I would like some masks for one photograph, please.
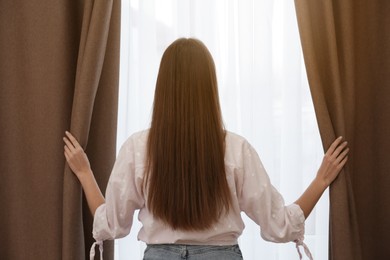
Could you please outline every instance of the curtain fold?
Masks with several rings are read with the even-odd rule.
[[[117,99],[116,94],[112,95],[110,91],[118,92],[113,86],[118,86],[118,79],[111,78],[111,82],[101,82],[103,67],[106,57],[112,55],[116,56],[117,60],[111,60],[111,64],[106,64],[105,69],[119,77],[119,65],[118,48],[107,50],[107,45],[110,31],[115,30],[109,36],[117,38],[113,44],[119,45],[118,23],[114,24],[114,28],[110,27],[114,1],[86,1],[85,0],[77,66],[70,126],[70,130],[79,141],[84,149],[90,145],[88,141],[91,131],[98,134],[96,150],[88,149],[87,153],[93,162],[94,153],[100,150],[99,145],[104,147],[105,155],[102,162],[115,160],[115,148],[116,136],[115,132],[116,126],[116,121],[112,122],[109,117],[103,118],[100,114],[93,119],[99,122],[108,119],[111,124],[107,126],[101,124],[102,129],[98,132],[94,129],[90,130],[93,112],[101,106],[113,111],[117,111]],[[63,259],[75,259],[86,251],[86,255],[91,244],[90,231],[84,235],[84,230],[90,230],[91,221],[88,210],[84,210],[84,218],[89,225],[83,226],[82,204],[81,195],[81,188],[77,180],[67,166],[64,173],[63,202]],[[97,91],[108,92],[109,98],[96,101]],[[101,163],[97,161],[90,165],[98,177],[95,169],[99,169]],[[117,7],[113,18],[119,20],[119,11]],[[106,175],[110,173],[109,167],[101,173]],[[106,186],[98,182],[101,188]],[[74,232],[74,227],[77,227],[78,232]],[[89,242],[85,244],[84,237]]]
[[[389,149],[383,145],[373,145],[376,144],[389,143],[385,129],[389,130],[389,122],[378,115],[388,114],[390,107],[382,105],[388,101],[390,78],[386,72],[390,70],[389,55],[390,31],[384,28],[390,21],[388,14],[390,10],[390,2],[380,1],[368,1],[364,2],[327,0],[323,1],[315,1],[295,0],[297,16],[307,73],[324,149],[328,148],[333,139],[340,135],[345,136],[351,149],[349,160],[343,172],[330,188],[330,212],[329,259],[353,260],[366,259],[384,259],[390,257],[390,251],[383,243],[389,239],[388,231],[390,212],[388,207],[379,207],[388,202],[390,178],[384,173],[388,171]]]
[[[103,193],[115,159],[116,141],[117,105],[119,69],[120,1],[87,0],[83,1],[33,1],[0,1],[0,170],[0,202],[2,206],[0,213],[0,251],[1,259],[17,259],[87,259],[92,241],[92,218],[87,205],[83,198],[80,185],[65,163],[62,138],[65,130],[69,130],[77,137],[89,156],[94,173]],[[105,244],[105,259],[113,259],[113,243],[109,242]]]

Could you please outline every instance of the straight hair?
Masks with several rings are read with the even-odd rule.
[[[199,40],[181,38],[172,43],[164,52],[160,65],[155,92],[151,126],[148,136],[145,179],[147,194],[147,207],[154,217],[163,221],[175,230],[202,230],[209,229],[224,214],[228,212],[232,202],[231,194],[226,177],[224,160],[225,150],[225,137],[226,133],[223,125],[218,93],[217,82],[214,62],[211,55],[205,45]]]

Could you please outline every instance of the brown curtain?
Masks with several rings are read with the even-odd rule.
[[[390,1],[374,0],[365,1],[345,0],[323,0],[319,1],[295,0],[299,28],[309,82],[323,144],[326,149],[336,136],[343,135],[347,140],[351,149],[349,159],[344,171],[330,188],[330,239],[329,259],[340,260],[353,260],[390,259],[390,231],[390,122],[389,118],[390,112]]]
[[[87,205],[82,196],[81,188],[77,180],[67,167],[64,159],[62,138],[65,130],[71,130],[86,149],[99,185],[104,192],[115,157],[116,141],[117,97],[118,88],[119,64],[120,1],[106,0],[62,1],[42,0],[0,0],[0,206],[0,258],[5,260],[34,259],[60,259],[69,260],[89,258],[89,249],[93,241],[91,232],[92,218]],[[105,259],[113,259],[113,243],[105,243]]]

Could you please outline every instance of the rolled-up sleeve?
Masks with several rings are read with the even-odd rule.
[[[142,177],[137,175],[134,160],[134,154],[133,141],[130,137],[121,148],[113,168],[107,187],[105,196],[106,202],[97,208],[94,216],[93,229],[93,236],[97,242],[109,239],[121,238],[129,234],[132,225],[134,212],[142,207],[144,203],[144,200],[142,194]]]
[[[294,204],[286,206],[280,193],[273,187],[258,155],[254,149],[249,143],[245,142],[242,148],[243,159],[242,164],[242,182],[239,200],[241,210],[247,214],[250,218],[260,226],[261,235],[266,241],[279,242],[302,241],[304,234],[304,226],[305,218],[301,209],[298,205]]]

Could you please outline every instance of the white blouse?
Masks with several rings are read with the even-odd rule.
[[[143,225],[138,234],[138,239],[148,244],[171,244],[212,245],[235,245],[244,228],[241,212],[245,212],[252,220],[260,226],[260,233],[264,240],[275,242],[285,242],[294,241],[300,254],[298,245],[302,245],[306,253],[311,256],[309,250],[303,242],[304,234],[304,223],[305,219],[301,208],[295,204],[285,206],[281,194],[273,187],[258,155],[252,146],[243,137],[227,131],[225,154],[226,176],[232,195],[234,193],[231,210],[225,215],[210,229],[202,231],[186,231],[174,230],[154,217],[145,206],[147,195],[143,188],[143,182],[145,166],[146,146],[148,135],[148,129],[134,134],[123,144],[113,168],[106,190],[106,202],[97,209],[95,213],[93,227],[93,236],[96,241],[91,250],[91,258],[94,253],[94,248],[97,243],[102,251],[102,240],[120,238],[129,235],[135,210],[139,210],[139,220]]]

